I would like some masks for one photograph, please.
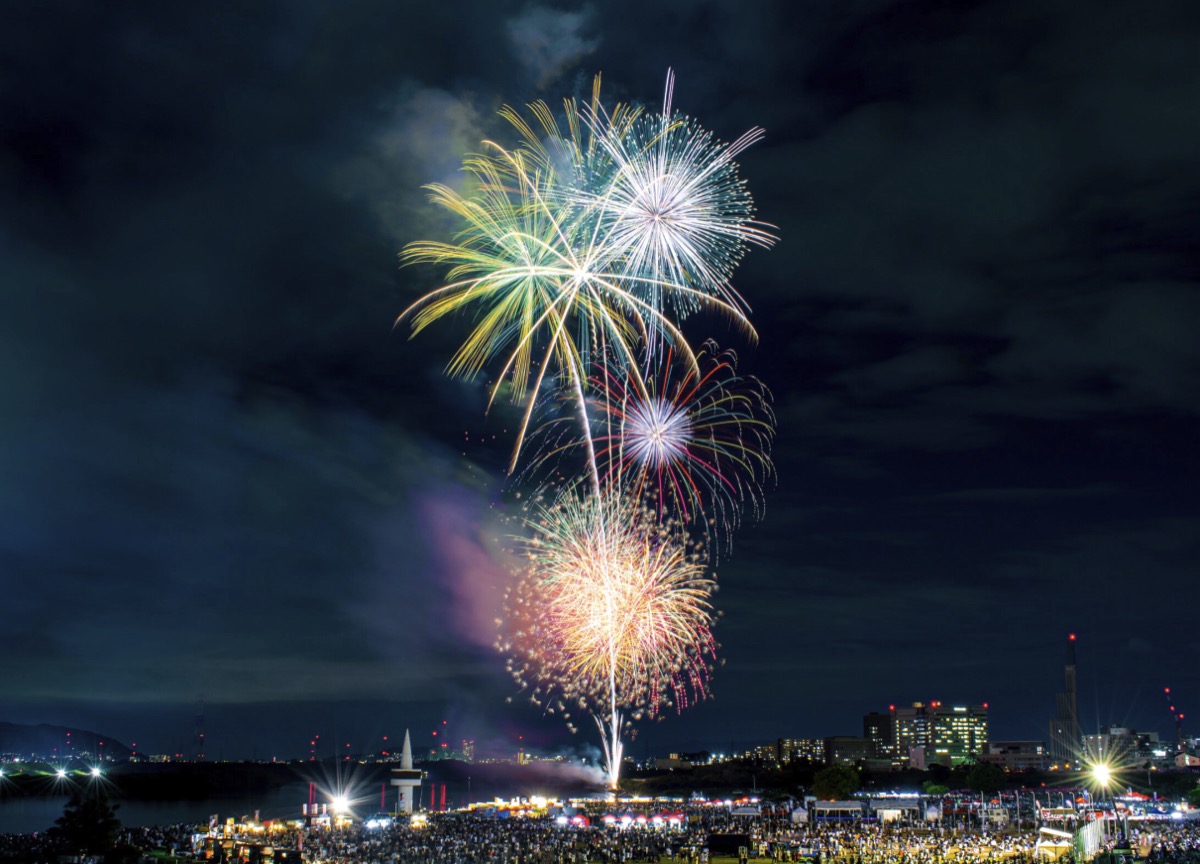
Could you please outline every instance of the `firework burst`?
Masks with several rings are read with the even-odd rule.
[[[600,730],[612,786],[619,777],[625,723],[708,695],[715,581],[706,574],[708,544],[690,539],[689,531],[734,527],[748,502],[758,512],[762,482],[772,472],[768,451],[774,434],[769,395],[759,381],[738,376],[733,355],[708,344],[695,353],[676,321],[703,307],[717,310],[754,338],[744,302],[729,281],[747,247],[773,245],[771,226],[755,221],[753,204],[733,160],[763,134],[754,128],[732,143],[722,143],[672,108],[673,75],[669,74],[661,112],[652,115],[630,106],[601,107],[598,75],[588,105],[566,99],[560,116],[543,102],[501,111],[520,139],[511,149],[490,141],[463,162],[470,190],[464,194],[442,185],[429,186],[432,202],[457,216],[464,228],[449,242],[419,241],[404,247],[402,261],[445,267],[446,283],[412,303],[396,320],[409,322],[414,336],[447,316],[469,315],[468,334],[448,363],[449,374],[464,377],[493,372],[490,402],[508,385],[514,401],[526,401],[508,472],[516,472],[534,414],[570,409],[539,427],[539,447],[526,472],[566,454],[584,453],[591,484],[584,495],[575,471],[559,472],[554,504],[536,507],[523,542],[526,566],[508,596],[499,647],[509,656],[509,670],[548,710],[591,713]]]
[[[504,358],[491,395],[494,400],[502,382],[510,380],[517,400],[538,392],[544,376],[553,369],[581,387],[591,351],[604,344],[632,365],[640,345],[663,342],[690,349],[674,322],[641,296],[640,287],[705,300],[697,289],[686,283],[666,284],[660,278],[624,272],[619,266],[619,251],[597,234],[594,218],[563,191],[561,172],[553,169],[549,152],[533,156],[526,150],[509,151],[490,143],[488,153],[466,159],[463,168],[474,177],[476,191],[470,199],[443,185],[430,185],[431,200],[460,217],[466,225],[453,243],[421,241],[410,244],[401,255],[406,263],[430,263],[448,266],[448,283],[416,301],[397,320],[411,319],[413,336],[441,318],[469,309],[477,312],[473,329],[450,361],[448,372],[454,376],[472,377],[498,358]],[[509,469],[514,468],[534,401],[531,397]],[[717,298],[711,303],[748,325],[740,309]]]
[[[665,705],[681,708],[708,695],[709,661],[717,651],[711,630],[715,617],[711,601],[716,584],[708,574],[703,550],[690,543],[680,525],[661,521],[651,511],[620,495],[593,496],[567,490],[550,507],[537,507],[527,521],[531,536],[523,542],[527,565],[509,596],[504,623],[506,633],[498,647],[509,656],[509,669],[519,683],[530,688],[534,699],[569,718],[575,709],[595,715],[608,747],[618,747],[625,713],[630,720],[657,716]],[[621,760],[608,753],[614,781]]]
[[[707,340],[695,356],[695,362],[681,362],[671,350],[661,358],[658,369],[627,377],[619,364],[597,363],[588,383],[591,441],[602,484],[648,502],[659,517],[671,517],[709,529],[713,538],[729,540],[747,508],[757,518],[763,513],[763,485],[774,475],[771,455],[775,424],[770,391],[755,377],[738,374],[736,353]],[[571,454],[579,453],[584,443],[572,430],[573,419],[561,404],[550,403],[531,438],[539,445],[526,473],[527,479],[559,479],[570,472]]]
[[[626,380],[605,368],[593,377],[596,452],[604,479],[652,502],[659,515],[673,513],[686,523],[704,523],[728,540],[746,506],[757,516],[761,514],[763,484],[773,473],[770,451],[774,435],[774,418],[769,390],[756,378],[738,375],[736,354],[709,340],[698,353],[696,365],[676,363],[669,351],[657,376]]]
[[[672,111],[674,76],[669,72],[661,114],[642,114],[630,120],[622,113],[618,122],[594,106],[585,117],[612,166],[605,184],[582,192],[587,202],[597,211],[605,243],[620,255],[625,274],[642,274],[634,289],[658,310],[668,297],[681,315],[697,310],[702,297],[717,297],[722,304],[745,312],[745,303],[728,281],[749,243],[768,248],[776,242],[770,225],[753,220],[754,202],[738,173],[735,157],[763,137],[763,130],[755,127],[730,144],[721,143],[689,118]],[[677,284],[691,285],[698,291],[687,293],[663,290]]]

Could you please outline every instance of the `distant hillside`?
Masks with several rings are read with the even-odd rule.
[[[0,755],[6,758],[17,757],[23,759],[46,760],[94,759],[101,754],[106,760],[121,761],[129,759],[131,751],[127,745],[109,736],[92,731],[46,724],[26,725],[0,722]]]

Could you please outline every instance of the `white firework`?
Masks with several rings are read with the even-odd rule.
[[[655,309],[661,308],[664,296],[670,296],[680,315],[697,310],[708,297],[743,311],[746,305],[728,281],[749,243],[769,248],[776,241],[767,224],[754,221],[753,201],[737,171],[736,156],[763,137],[763,129],[753,128],[729,145],[719,142],[689,118],[672,112],[673,74],[669,73],[661,114],[642,115],[617,134],[601,114],[584,115],[612,163],[611,174],[602,189],[588,194],[599,215],[604,246],[620,257],[626,278],[637,277],[637,292]],[[662,289],[673,284],[688,284],[697,292],[675,295]]]
[[[655,397],[630,405],[625,428],[625,444],[629,457],[649,469],[657,469],[686,459],[689,445],[693,437],[693,424],[685,406],[674,405],[664,398]]]

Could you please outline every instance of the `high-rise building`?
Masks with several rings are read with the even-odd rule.
[[[1055,714],[1049,725],[1049,754],[1052,762],[1058,766],[1068,768],[1078,768],[1082,739],[1082,734],[1079,722],[1076,678],[1075,633],[1068,636],[1067,661],[1064,670],[1064,690],[1056,695],[1056,709]]]
[[[910,750],[915,747],[925,747],[929,741],[927,707],[925,703],[915,702],[911,706],[891,707],[892,724],[894,740],[893,748],[898,758],[903,764],[907,764]]]
[[[894,758],[908,765],[910,752],[915,748],[923,748],[925,761],[953,765],[972,759],[986,752],[988,740],[988,704],[948,706],[938,700],[927,703],[917,702],[908,707],[891,707]]]
[[[869,759],[885,761],[894,763],[897,759],[896,743],[894,729],[893,714],[873,711],[863,716],[863,737],[869,741]]]
[[[939,702],[934,702],[931,716],[929,745],[927,755],[930,761],[953,765],[968,761],[986,752],[988,743],[988,705],[946,706]]]

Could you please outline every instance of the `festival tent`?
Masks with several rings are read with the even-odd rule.
[[[871,799],[869,803],[870,810],[874,813],[881,822],[897,821],[905,817],[915,818],[920,812],[920,801],[916,799],[889,798],[885,799]]]
[[[1034,855],[1036,861],[1055,861],[1071,852],[1073,835],[1071,833],[1051,828],[1043,827],[1039,829],[1039,835],[1035,846]]]
[[[846,820],[854,818],[861,818],[864,814],[864,802],[859,800],[844,800],[840,801],[811,801],[810,806],[810,818],[819,820],[823,819]]]

